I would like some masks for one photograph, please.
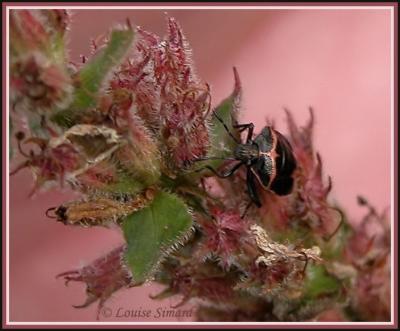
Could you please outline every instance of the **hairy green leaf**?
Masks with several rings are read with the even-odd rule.
[[[209,148],[208,156],[221,158],[232,157],[235,148],[237,144],[233,138],[229,134],[223,124],[224,123],[228,129],[236,139],[240,140],[240,135],[237,130],[232,127],[236,123],[237,115],[234,109],[234,96],[232,95],[220,103],[215,110],[216,115],[212,115],[210,135],[211,139],[210,150]],[[204,161],[198,162],[199,166],[203,166],[207,165],[217,169],[224,161],[219,159],[215,160],[211,159]]]
[[[338,291],[340,287],[340,281],[333,276],[329,274],[323,265],[309,265],[307,269],[306,279],[304,286],[304,292],[305,298],[309,299],[313,299],[318,297],[322,295],[328,295],[334,293]]]
[[[108,44],[93,57],[79,72],[77,76],[77,86],[72,104],[67,108],[56,113],[52,118],[53,121],[62,126],[68,127],[73,125],[79,116],[86,110],[97,105],[97,97],[100,90],[107,78],[112,72],[124,59],[134,40],[134,31],[131,29],[124,30],[116,30],[112,31]]]
[[[135,194],[141,191],[146,188],[146,185],[141,182],[137,180],[121,169],[118,173],[118,181],[115,183],[108,184],[101,190],[112,193],[127,194]]]
[[[160,191],[153,200],[150,205],[128,216],[124,221],[122,226],[127,245],[127,250],[125,256],[127,263],[131,270],[135,284],[143,283],[151,277],[156,270],[163,258],[169,254],[172,250],[185,241],[191,232],[192,226],[192,218],[184,202],[179,198],[172,194]]]
[[[207,156],[212,159],[199,162],[200,167],[210,166],[216,169],[224,162],[223,158],[232,157],[235,148],[240,140],[240,134],[238,130],[233,128],[233,127],[238,121],[241,93],[241,84],[237,70],[234,67],[234,78],[235,80],[234,89],[230,96],[223,100],[215,109],[212,114],[210,133],[210,146]]]

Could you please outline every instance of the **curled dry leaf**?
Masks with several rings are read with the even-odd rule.
[[[320,258],[321,252],[320,248],[317,245],[307,249],[302,248],[297,250],[292,249],[282,244],[277,243],[271,240],[266,231],[261,227],[255,224],[253,224],[250,229],[254,236],[258,247],[263,253],[261,256],[259,256],[255,262],[257,266],[261,262],[267,266],[271,266],[278,262],[282,261],[297,260],[307,260],[309,259],[318,262],[322,262],[322,259]]]

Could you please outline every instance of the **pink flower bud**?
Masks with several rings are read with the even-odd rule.
[[[9,174],[12,175],[16,173],[23,168],[28,167],[32,168],[36,176],[36,183],[30,194],[30,195],[34,194],[39,187],[47,181],[55,180],[59,180],[62,187],[63,185],[65,174],[78,168],[81,163],[81,159],[77,150],[72,145],[65,143],[60,144],[56,146],[49,146],[48,141],[40,138],[30,138],[25,141],[25,143],[32,143],[37,145],[41,149],[36,154],[32,149],[29,154],[23,151],[19,141],[19,147],[21,154],[27,159]]]
[[[99,319],[99,314],[106,300],[116,291],[131,284],[132,276],[130,272],[123,262],[123,256],[125,249],[125,244],[113,250],[104,256],[97,259],[90,264],[80,269],[68,271],[57,275],[57,277],[64,277],[66,286],[71,281],[78,281],[86,283],[86,287],[87,299],[82,305],[74,305],[75,308],[83,308],[88,306],[99,299],[97,319]]]
[[[144,125],[161,140],[160,149],[166,160],[166,166],[174,171],[183,167],[195,159],[205,155],[209,144],[209,140],[206,117],[210,107],[210,94],[207,84],[201,84],[195,74],[188,45],[179,26],[175,20],[171,18],[168,21],[168,35],[164,40],[139,28],[138,33],[139,37],[133,57],[123,65],[110,86],[110,91],[114,97],[125,95],[126,101],[131,100],[135,114],[142,120]]]
[[[205,256],[211,254],[219,258],[223,266],[227,267],[234,262],[235,256],[242,250],[242,243],[247,237],[247,233],[248,225],[245,220],[240,217],[240,212],[233,210],[223,210],[217,207],[212,207],[210,211],[212,219],[200,219],[199,222],[201,226],[201,229],[204,234],[204,239],[202,243],[202,247],[197,254]]]
[[[63,67],[53,62],[39,53],[29,53],[25,56],[21,56],[11,64],[11,75],[10,79],[11,89],[11,96],[14,101],[20,108],[35,112],[52,111],[67,104],[71,99],[73,87],[71,78]]]

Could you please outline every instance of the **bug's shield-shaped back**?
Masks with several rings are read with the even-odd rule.
[[[251,169],[253,174],[257,179],[263,189],[268,190],[271,183],[274,179],[276,175],[276,170],[275,159],[271,156],[271,152],[275,150],[277,142],[275,141],[277,140],[276,136],[270,127],[264,127],[260,134],[254,139],[254,143],[258,146],[259,152],[259,156],[255,162],[251,165]]]
[[[259,157],[255,163],[251,165],[252,171],[253,174],[264,189],[273,191],[279,195],[288,195],[292,190],[294,183],[292,175],[296,167],[296,163],[291,146],[287,139],[280,133],[270,127],[265,127],[255,139],[254,142],[259,146]]]
[[[277,131],[275,131],[277,138],[277,152],[278,156],[276,160],[278,172],[280,176],[291,176],[296,168],[297,164],[296,165],[296,160],[294,156],[292,148],[289,142],[286,137]]]
[[[257,160],[251,167],[252,174],[256,177],[261,186],[265,189],[269,189],[269,188],[271,181],[272,170],[273,166],[273,162],[271,158],[265,155],[260,156]]]
[[[273,148],[274,142],[274,138],[270,127],[264,127],[262,131],[260,133],[254,140],[254,141],[257,145],[259,148],[260,152],[270,152]]]
[[[297,164],[293,153],[292,148],[288,140],[280,133],[276,131],[275,133],[277,137],[277,147],[276,145],[277,156],[275,160],[276,161],[277,175],[271,184],[271,188],[276,194],[281,195],[285,195],[289,194],[292,190],[294,185],[293,172],[295,171]]]

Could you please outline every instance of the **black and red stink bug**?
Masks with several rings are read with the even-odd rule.
[[[225,129],[231,137],[237,144],[233,154],[233,158],[227,158],[239,161],[228,171],[224,173],[219,173],[209,165],[197,170],[210,169],[218,178],[226,178],[231,176],[243,165],[247,167],[247,187],[249,196],[251,200],[258,208],[262,206],[257,189],[256,182],[260,184],[263,189],[272,191],[279,195],[283,196],[291,193],[294,184],[293,173],[296,168],[296,161],[289,141],[279,132],[269,126],[264,127],[261,132],[253,139],[254,123],[233,125],[233,128],[237,129],[241,132],[248,130],[246,141],[243,143],[234,136],[220,117],[213,111],[214,116],[222,123]],[[208,157],[196,160],[199,161],[208,159]],[[209,159],[215,158],[211,156]]]

